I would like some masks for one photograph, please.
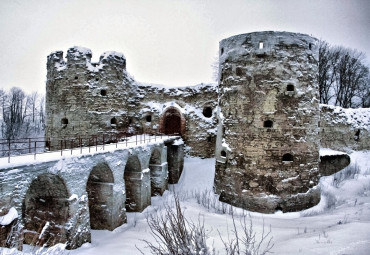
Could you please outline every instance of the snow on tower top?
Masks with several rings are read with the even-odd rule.
[[[108,51],[103,53],[100,57],[98,63],[91,63],[92,51],[87,48],[79,46],[75,46],[68,49],[67,53],[66,60],[64,60],[63,55],[63,51],[55,51],[50,54],[47,58],[49,64],[57,69],[57,71],[61,71],[68,67],[72,65],[77,65],[81,66],[85,65],[91,71],[97,71],[105,66],[110,66],[116,69],[126,69],[126,59],[123,53],[112,51]]]

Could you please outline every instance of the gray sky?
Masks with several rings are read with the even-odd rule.
[[[166,86],[184,86],[212,82],[212,66],[218,53],[218,42],[224,38],[237,34],[268,30],[287,31],[305,33],[325,40],[332,44],[354,48],[366,53],[368,62],[370,55],[370,0],[224,0],[103,0],[94,1],[90,0],[0,0],[0,88],[9,89],[14,86],[22,87],[26,92],[37,91],[44,93],[46,76],[46,58],[52,51],[63,50],[65,54],[68,48],[76,45],[90,48],[93,53],[93,61],[98,61],[100,55],[106,51],[117,51],[125,54],[127,61],[127,71],[139,81],[162,84]]]

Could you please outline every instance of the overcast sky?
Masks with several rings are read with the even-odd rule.
[[[233,35],[257,31],[272,30],[306,33],[325,40],[332,44],[354,48],[366,53],[368,61],[370,56],[370,0],[225,0],[113,0],[109,1],[75,0],[64,1],[46,0],[0,0],[0,87],[7,90],[14,86],[20,87],[28,93],[36,90],[44,94],[46,75],[46,58],[52,51],[63,50],[65,57],[67,49],[75,45],[90,48],[93,53],[93,61],[98,61],[100,55],[106,51],[117,51],[125,54],[129,73],[138,81],[161,84],[168,86],[184,86],[212,82],[212,64],[217,56],[219,41]]]

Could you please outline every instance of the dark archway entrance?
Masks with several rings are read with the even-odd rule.
[[[105,163],[100,163],[92,169],[87,182],[86,189],[88,196],[88,200],[90,216],[90,225],[92,229],[104,229],[113,230],[114,228],[112,223],[113,193],[113,186],[114,180],[112,172],[108,165]]]
[[[181,134],[181,118],[176,114],[168,114],[165,118],[165,134]]]
[[[67,243],[67,233],[65,225],[69,218],[69,209],[68,192],[63,179],[56,175],[52,174],[42,174],[33,180],[28,190],[23,204],[24,234],[24,243],[39,246],[51,246],[57,243]]]
[[[164,113],[162,116],[161,120],[160,127],[162,133],[170,135],[173,134],[183,135],[185,128],[185,120],[181,114],[179,110],[174,107],[169,107]]]

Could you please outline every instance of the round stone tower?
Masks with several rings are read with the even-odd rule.
[[[220,196],[220,200],[249,210],[270,213],[280,209],[285,212],[300,210],[314,206],[320,201],[320,192],[318,187],[319,175],[318,167],[319,161],[319,142],[318,137],[319,113],[318,86],[315,79],[317,71],[318,55],[317,39],[307,35],[295,33],[266,31],[237,35],[220,41],[219,92],[219,123],[216,146],[216,163],[215,190]]]

